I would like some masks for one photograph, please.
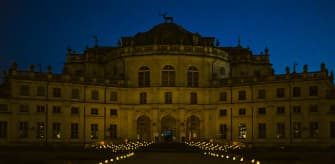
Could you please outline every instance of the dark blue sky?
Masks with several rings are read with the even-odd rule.
[[[92,36],[97,35],[99,39],[99,45],[103,46],[116,45],[118,39],[124,36],[132,36],[139,32],[143,32],[164,21],[159,15],[160,12],[165,12],[174,17],[174,22],[193,32],[197,32],[204,36],[213,36],[220,40],[221,45],[228,46],[235,46],[240,35],[242,47],[249,46],[256,55],[264,50],[265,45],[270,48],[270,58],[276,73],[284,73],[285,67],[290,66],[292,71],[293,62],[298,63],[297,71],[301,71],[304,64],[308,64],[310,72],[320,70],[320,63],[325,62],[329,70],[335,70],[334,42],[335,38],[335,1],[331,0],[266,0],[262,1],[224,0],[194,0],[190,1],[174,0],[159,1],[116,0],[93,1],[83,0],[0,0],[0,69],[8,69],[13,60],[19,64],[19,69],[28,69],[29,65],[42,63],[44,71],[48,64],[53,65],[53,72],[60,72],[65,61],[66,50],[69,45],[77,52],[82,52],[86,45],[93,46],[94,42]]]

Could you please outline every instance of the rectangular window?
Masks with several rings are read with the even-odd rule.
[[[258,126],[258,138],[266,138],[266,124],[264,123],[259,123]]]
[[[312,113],[314,113],[318,112],[318,105],[316,104],[311,104],[309,107],[309,111]]]
[[[316,86],[310,86],[309,89],[309,96],[318,96],[318,87]]]
[[[301,95],[301,88],[299,87],[294,87],[293,90],[293,97],[300,97]]]
[[[277,114],[280,115],[285,114],[285,107],[284,106],[280,106],[278,107],[277,108]]]
[[[246,139],[247,137],[247,133],[246,124],[242,123],[240,123],[238,129],[239,127],[239,138],[242,139]]]
[[[92,92],[91,90],[91,100],[99,100],[99,92],[97,90],[93,90]]]
[[[74,139],[78,139],[79,137],[79,124],[77,123],[71,123],[71,138]]]
[[[165,92],[165,104],[172,104],[172,92]]]
[[[111,92],[110,95],[110,101],[117,101],[118,99],[117,92]]]
[[[110,116],[114,116],[114,117],[118,115],[117,110],[115,109],[110,109]]]
[[[285,138],[285,124],[283,123],[277,123],[276,132],[277,136],[276,136],[278,139],[283,138]]]
[[[193,104],[197,104],[197,93],[193,92],[191,93],[190,94],[190,103]]]
[[[296,113],[301,113],[301,107],[299,106],[293,106],[293,112]]]
[[[20,88],[19,92],[20,96],[29,96],[30,94],[30,87],[27,85],[21,85]]]
[[[61,97],[61,88],[53,88],[53,97]]]
[[[38,86],[37,89],[37,96],[45,96],[45,87],[41,86]]]
[[[145,92],[141,92],[140,95],[140,104],[147,104],[147,93]]]
[[[220,124],[220,128],[219,126],[220,130],[220,138],[223,139],[227,139],[227,125],[225,124]]]
[[[52,109],[53,113],[61,113],[61,107],[59,106],[53,106],[53,111]]]
[[[259,90],[258,91],[258,99],[264,99],[266,97],[266,93],[265,89],[261,89]]]
[[[7,138],[8,132],[8,125],[7,121],[0,121],[0,138]]]
[[[266,108],[258,108],[258,114],[261,115],[265,115],[266,113]]]
[[[293,138],[300,138],[302,137],[301,133],[302,135],[302,127],[300,122],[293,122]]]
[[[117,124],[111,124],[110,127],[109,131],[110,129],[110,138],[112,139],[116,139],[117,137]]]
[[[29,113],[29,106],[26,104],[21,104],[19,107],[19,112],[22,113]]]
[[[239,100],[246,100],[246,92],[244,91],[239,91],[239,95],[237,96],[239,96]]]
[[[91,139],[98,139],[98,124],[91,124]]]
[[[91,108],[91,115],[98,115],[98,109],[96,108]]]
[[[227,114],[227,110],[225,109],[221,109],[219,115],[219,116],[223,117],[221,116],[226,116]]]
[[[227,101],[227,93],[225,92],[220,92],[219,98],[220,96],[219,100],[222,101]]]
[[[331,121],[330,124],[330,136],[331,138],[335,138],[335,121]]]
[[[72,88],[71,97],[73,99],[80,99],[80,94],[79,89],[75,88],[73,90]]]
[[[71,114],[79,114],[79,107],[72,107],[71,110]]]
[[[62,138],[61,137],[61,124],[59,122],[55,122],[53,123],[52,124],[52,134],[53,138],[58,139]]]
[[[240,108],[239,111],[239,115],[246,115],[246,109],[244,108]]]
[[[20,122],[19,123],[19,138],[28,138],[28,131],[29,127],[28,126],[28,122],[26,121],[22,121]]]
[[[317,138],[319,135],[319,126],[318,122],[310,122],[310,137],[313,138]]]
[[[44,122],[37,122],[36,127],[36,137],[37,139],[41,139],[45,137],[45,126]]]
[[[44,113],[45,111],[45,106],[43,105],[37,105],[36,108],[36,112],[39,113]]]
[[[277,98],[283,98],[285,95],[285,89],[283,88],[277,88]]]

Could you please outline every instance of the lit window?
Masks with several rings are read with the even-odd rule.
[[[239,127],[239,138],[242,139],[246,139],[247,137],[247,133],[246,124],[242,123],[240,123],[238,129]]]

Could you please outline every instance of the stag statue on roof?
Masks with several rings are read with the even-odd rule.
[[[173,23],[173,17],[172,16],[168,16],[167,13],[161,13],[160,16],[162,16],[166,24],[167,23]]]

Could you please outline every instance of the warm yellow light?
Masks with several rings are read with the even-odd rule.
[[[229,159],[229,156],[227,154],[226,159]]]
[[[233,159],[234,160],[237,158],[234,156]]]
[[[252,158],[251,163],[254,163],[255,161],[255,159],[253,159]]]
[[[240,162],[243,162],[244,161],[243,157],[241,157]]]
[[[112,158],[109,160],[112,162],[115,160]]]
[[[106,160],[105,159],[105,163],[108,163],[110,161]]]
[[[256,164],[260,164],[260,161],[256,161]]]

